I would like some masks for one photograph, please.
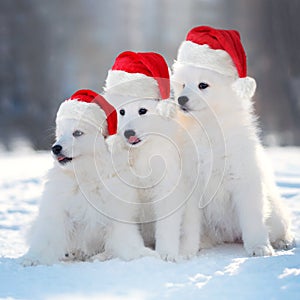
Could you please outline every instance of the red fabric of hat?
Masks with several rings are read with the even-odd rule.
[[[117,113],[114,107],[102,96],[95,92],[91,90],[86,89],[82,89],[77,91],[71,96],[69,100],[75,100],[84,102],[89,103],[95,103],[99,105],[101,109],[105,112],[107,121],[107,125],[108,135],[112,135],[116,134],[117,130]]]
[[[240,39],[240,35],[238,31],[234,30],[225,30],[217,29],[207,26],[199,26],[191,29],[187,35],[186,40],[201,45],[208,45],[211,49],[218,50],[218,49],[226,51],[231,57],[237,69],[240,78],[247,77],[247,68],[246,55]]]
[[[112,70],[124,71],[128,73],[138,73],[143,74],[149,77],[153,77],[157,81],[162,100],[170,97],[170,84],[168,67],[166,62],[160,54],[152,52],[145,52],[143,53],[128,51],[122,53],[117,57],[113,66],[112,65]]]

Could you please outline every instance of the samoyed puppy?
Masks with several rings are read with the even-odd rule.
[[[119,137],[123,138],[125,143],[120,151],[128,153],[128,159],[131,169],[131,176],[120,175],[126,180],[129,185],[135,186],[139,194],[139,220],[143,237],[146,245],[153,247],[160,255],[162,259],[173,261],[178,260],[180,253],[180,246],[182,219],[192,186],[186,183],[182,173],[184,161],[182,159],[181,150],[176,139],[178,124],[169,120],[162,118],[157,111],[157,107],[158,101],[151,99],[138,99],[122,104],[119,108],[119,126],[118,133]]]
[[[175,100],[179,108],[176,118],[192,137],[198,149],[199,159],[197,163],[201,169],[200,179],[202,183],[196,193],[198,197],[198,207],[191,206],[187,216],[190,224],[185,230],[190,234],[183,246],[186,253],[192,254],[196,249],[200,238],[201,248],[225,242],[243,242],[245,249],[249,255],[257,256],[272,255],[273,251],[272,246],[277,249],[290,249],[294,244],[294,239],[290,229],[290,219],[281,202],[280,196],[276,187],[270,164],[258,136],[259,130],[251,99],[256,88],[254,79],[245,76],[240,69],[243,64],[245,70],[245,57],[237,31],[219,30],[204,26],[200,26],[191,30],[186,39],[179,48],[177,61],[173,64],[173,71],[172,82],[174,90]],[[184,141],[184,155],[191,169],[195,166],[196,162],[188,160],[190,147],[189,142]],[[238,51],[240,56],[233,52]]]
[[[24,265],[52,264],[68,260],[105,259],[113,257],[129,260],[147,255],[156,256],[154,251],[145,247],[136,222],[135,190],[123,184],[116,175],[105,140],[107,136],[115,133],[117,124],[116,113],[113,107],[106,102],[103,97],[90,90],[80,90],[69,99],[62,103],[58,111],[56,119],[56,141],[52,148],[54,164],[47,174],[47,179],[39,208],[39,213],[32,227],[29,237],[29,249],[22,260]],[[126,174],[128,166],[123,158],[113,161]]]
[[[139,218],[141,225],[141,231],[146,245],[153,247],[163,259],[173,261],[178,259],[180,252],[180,245],[182,222],[185,203],[188,199],[191,190],[189,181],[184,180],[183,171],[182,151],[177,139],[180,129],[175,119],[165,118],[160,115],[160,105],[163,101],[168,106],[170,95],[170,85],[169,70],[166,62],[160,54],[151,52],[140,52],[125,51],[117,57],[106,79],[105,96],[118,110],[118,134],[113,137],[115,141],[111,143],[111,149],[117,158],[118,150],[114,150],[115,144],[121,152],[128,154],[128,159],[131,169],[131,175],[124,176],[121,171],[119,174],[128,185],[135,186],[138,192],[140,201]]]

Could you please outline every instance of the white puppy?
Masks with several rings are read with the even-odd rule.
[[[131,167],[132,175],[129,177],[127,173],[125,177],[121,170],[119,174],[129,185],[136,186],[139,193],[140,202],[139,219],[142,225],[142,232],[146,245],[151,245],[155,244],[155,249],[163,259],[170,260],[174,260],[178,259],[180,242],[182,218],[183,213],[192,185],[187,185],[183,178],[182,169],[183,163],[181,153],[174,134],[178,128],[177,123],[163,119],[156,111],[158,101],[149,99],[139,99],[122,105],[119,109],[119,134],[125,141],[127,145],[121,152],[127,151]]]
[[[62,104],[59,109],[56,120],[56,142],[52,148],[52,152],[55,160],[53,167],[48,174],[37,217],[33,225],[29,239],[29,251],[23,258],[23,265],[50,264],[65,260],[105,259],[112,257],[118,257],[125,260],[129,260],[146,255],[155,255],[154,251],[144,247],[143,241],[135,221],[136,217],[136,205],[132,201],[136,200],[135,190],[123,184],[116,175],[111,160],[110,154],[105,143],[105,137],[109,134],[114,134],[116,130],[116,112],[102,97],[89,90],[80,90]],[[124,159],[114,161],[125,174],[128,169],[128,165]]]
[[[258,128],[251,99],[255,90],[255,80],[245,76],[245,57],[238,33],[234,31],[217,30],[209,27],[200,26],[192,29],[178,50],[178,58],[173,67],[172,83],[174,87],[175,99],[180,108],[176,119],[189,132],[198,148],[199,159],[198,165],[202,172],[199,179],[200,184],[196,192],[198,199],[198,210],[192,205],[186,214],[186,228],[182,246],[186,255],[192,255],[197,247],[201,236],[202,247],[205,243],[213,244],[228,242],[243,241],[245,249],[249,255],[271,255],[273,251],[271,244],[276,248],[287,249],[293,246],[294,240],[290,232],[290,220],[282,206],[279,194],[276,188],[270,166],[258,136]],[[185,156],[188,157],[191,146],[188,142],[184,142]],[[190,162],[191,170],[196,162]]]
[[[181,149],[177,143],[178,125],[175,121],[165,119],[158,114],[157,107],[159,102],[167,102],[170,95],[170,84],[168,67],[162,56],[156,53],[137,53],[127,51],[119,55],[108,75],[106,82],[105,97],[118,108],[119,116],[118,134],[125,142],[125,150],[128,154],[132,172],[132,177],[125,176],[120,172],[121,176],[131,185],[136,186],[141,201],[139,216],[142,227],[142,232],[146,245],[155,245],[155,249],[163,259],[174,260],[178,259],[181,231],[182,218],[184,203],[188,200],[191,189],[183,179]]]

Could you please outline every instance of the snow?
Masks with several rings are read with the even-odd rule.
[[[287,251],[278,251],[274,257],[247,257],[242,245],[228,244],[211,249],[201,251],[198,257],[190,260],[176,263],[165,262],[154,258],[144,258],[130,262],[126,262],[116,259],[104,262],[84,262],[60,264],[50,266],[22,267],[19,263],[18,257],[26,252],[26,246],[24,241],[26,229],[37,213],[37,203],[42,191],[43,176],[52,163],[50,154],[45,152],[38,153],[32,152],[0,153],[0,299],[86,299],[115,300],[184,299],[290,299],[299,297],[300,285],[300,248]],[[284,198],[284,201],[291,211],[293,220],[293,226],[298,244],[300,240],[300,148],[270,148],[268,152],[274,164],[277,183]]]

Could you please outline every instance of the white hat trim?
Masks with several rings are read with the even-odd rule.
[[[218,50],[212,49],[207,45],[201,45],[194,43],[190,41],[184,41],[180,46],[178,51],[177,60],[174,65],[176,69],[176,63],[182,64],[186,64],[204,68],[212,70],[220,73],[226,75],[237,77],[239,77],[237,70],[230,56],[226,51],[217,49]]]
[[[106,116],[104,111],[100,108],[98,104],[94,103],[88,103],[74,100],[66,100],[61,104],[57,113],[56,120],[57,122],[64,119],[75,119],[79,121],[85,122],[89,124],[98,128],[106,128],[107,124],[103,122],[106,121]]]
[[[153,78],[140,73],[128,73],[123,71],[115,70],[109,70],[108,75],[106,79],[106,85],[104,89],[106,93],[114,93],[131,96],[139,98],[149,98],[160,99],[161,97],[160,92],[157,81]]]

